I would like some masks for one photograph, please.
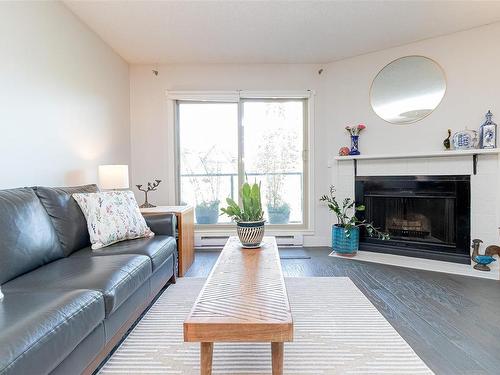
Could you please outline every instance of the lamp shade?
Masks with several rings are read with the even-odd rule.
[[[100,165],[98,169],[99,187],[104,190],[121,189],[129,189],[129,180],[128,165]]]

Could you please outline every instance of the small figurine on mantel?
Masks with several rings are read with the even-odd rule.
[[[350,151],[349,147],[344,147],[346,146],[339,148],[339,156],[348,156]]]
[[[443,144],[445,148],[447,151],[451,149],[451,144],[450,140],[451,136],[451,129],[448,129],[448,136],[443,142]]]
[[[148,182],[147,184],[147,188],[145,189],[142,188],[143,185],[141,184],[136,185],[137,189],[145,193],[145,202],[139,207],[142,208],[150,208],[157,207],[154,205],[149,203],[148,200],[148,193],[151,191],[156,191],[158,186],[161,182],[162,181],[157,179],[153,182]]]
[[[490,271],[488,265],[497,260],[493,256],[496,252],[497,256],[500,252],[500,247],[496,246],[488,246],[486,250],[485,255],[479,255],[479,247],[483,241],[479,239],[473,239],[472,242],[473,253],[472,254],[472,260],[476,263],[473,268],[477,270],[484,271]]]

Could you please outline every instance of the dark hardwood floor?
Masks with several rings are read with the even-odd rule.
[[[500,282],[490,280],[432,272],[351,260],[328,257],[330,249],[326,248],[302,248],[299,254],[310,256],[310,259],[282,259],[282,266],[285,277],[334,276],[348,276],[370,300],[414,350],[436,374],[500,374]],[[217,259],[219,251],[196,251],[196,260],[187,274],[188,277],[206,277]],[[291,250],[286,250],[288,256]]]

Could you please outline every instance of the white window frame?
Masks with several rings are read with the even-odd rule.
[[[305,100],[304,115],[303,174],[303,224],[266,225],[266,232],[270,235],[297,234],[314,234],[313,208],[315,203],[313,196],[314,188],[314,147],[314,90],[302,90],[300,91],[167,91],[167,99],[168,123],[170,144],[169,151],[169,176],[171,181],[176,181],[170,187],[169,200],[178,204],[180,196],[180,181],[179,174],[180,170],[179,149],[179,127],[177,111],[179,102],[199,102],[238,103],[238,124],[239,134],[242,129],[242,105],[245,100],[255,100],[298,99]],[[211,225],[195,225],[196,234],[204,235],[217,234],[225,235],[234,231],[234,224],[215,224]],[[242,137],[239,135],[239,159],[242,159]],[[243,166],[239,164],[238,169],[240,174]],[[238,161],[243,164],[243,159]]]

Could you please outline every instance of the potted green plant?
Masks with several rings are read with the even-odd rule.
[[[350,198],[345,198],[340,204],[336,199],[334,186],[331,185],[329,195],[323,195],[319,201],[326,202],[330,210],[336,215],[337,223],[332,226],[332,249],[340,255],[344,255],[351,256],[355,255],[359,247],[360,227],[364,227],[370,237],[376,237],[383,240],[389,239],[389,234],[382,232],[371,224],[357,219],[356,212],[365,211],[365,206],[361,205],[356,205],[354,201]]]
[[[244,248],[256,248],[260,247],[264,234],[264,223],[261,199],[260,184],[255,183],[251,185],[246,181],[242,186],[240,193],[242,204],[240,207],[231,197],[226,199],[228,206],[220,210],[225,214],[237,223],[237,234]]]

